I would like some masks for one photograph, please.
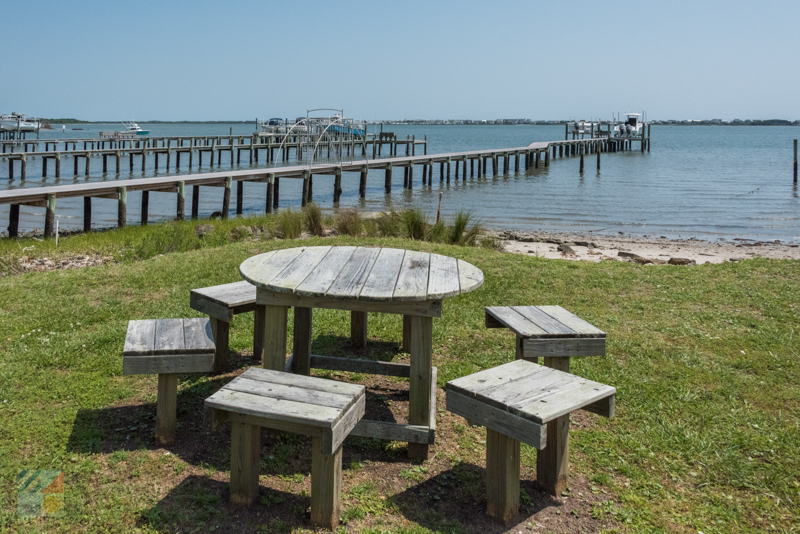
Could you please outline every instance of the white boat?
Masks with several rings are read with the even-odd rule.
[[[599,126],[599,123],[594,123],[583,120],[577,121],[578,120],[572,122],[571,128],[571,132],[575,138],[575,136],[581,136],[582,139],[584,135],[593,135],[595,128]]]
[[[9,115],[0,115],[0,130],[5,131],[11,131],[30,132],[37,131],[40,127],[38,119],[30,117],[29,115],[15,112]]]
[[[135,121],[131,120],[131,121],[122,123],[128,133],[134,133],[137,135],[146,135],[151,132],[148,130],[143,130]]]
[[[644,123],[640,121],[641,113],[626,113],[626,120],[620,123],[614,127],[614,136],[623,138],[634,137],[640,137],[643,133]]]

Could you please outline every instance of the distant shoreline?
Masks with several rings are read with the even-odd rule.
[[[755,126],[800,126],[800,121],[792,121],[777,119],[732,123],[713,123],[709,121],[694,121],[690,123],[672,123],[653,121],[647,124],[658,126],[720,126],[724,127]],[[561,126],[572,123],[574,121],[557,121],[553,122],[539,121],[528,123],[506,124],[482,123],[460,124],[444,123],[440,124],[421,122],[383,121],[371,122],[367,121],[370,126],[390,125],[413,126]],[[140,124],[252,124],[256,121],[170,121],[153,120],[149,121],[136,121]],[[89,121],[74,119],[54,119],[44,118],[39,120],[48,122],[52,125],[57,124],[69,125],[78,124],[94,124],[98,125],[113,124],[119,124],[123,121]]]

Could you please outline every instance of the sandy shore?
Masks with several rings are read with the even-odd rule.
[[[695,239],[672,239],[621,235],[617,236],[593,234],[584,235],[561,233],[502,231],[492,231],[494,235],[503,241],[505,251],[554,259],[589,261],[633,261],[644,264],[685,264],[720,263],[760,257],[779,259],[800,259],[800,248],[797,243],[783,243],[779,241],[762,241],[746,239],[721,240],[712,242]]]

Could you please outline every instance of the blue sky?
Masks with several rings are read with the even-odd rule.
[[[42,117],[71,117],[87,119],[236,120],[304,115],[307,108],[340,107],[355,118],[523,118],[544,119],[610,117],[611,113],[645,109],[650,119],[749,118],[800,119],[800,3],[796,1],[658,2],[574,1],[570,2],[496,1],[291,1],[160,2],[14,1],[2,2],[2,33],[6,60],[0,92],[0,113],[19,111]]]

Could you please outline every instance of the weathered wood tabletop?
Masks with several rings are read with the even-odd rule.
[[[375,248],[348,246],[317,246],[272,251],[245,260],[240,267],[241,277],[258,287],[280,293],[291,293],[305,297],[326,297],[335,299],[380,302],[427,301],[455,296],[477,289],[483,282],[483,273],[471,264],[458,259],[432,253],[388,248]]]
[[[321,357],[311,355],[311,321],[313,307],[351,310],[351,334],[361,328],[360,338],[366,339],[367,312],[404,314],[404,348],[411,354],[407,373],[410,392],[408,424],[361,421],[353,431],[354,435],[409,442],[409,455],[414,458],[427,458],[429,444],[433,442],[435,427],[435,386],[433,382],[432,339],[433,317],[441,317],[443,299],[472,291],[483,284],[483,272],[463,260],[431,253],[398,249],[348,246],[316,246],[271,251],[245,260],[240,267],[241,276],[257,287],[256,303],[265,307],[264,367],[278,371],[286,369],[286,333],[288,307],[294,307],[294,344],[290,367],[294,373],[309,374],[313,361],[323,363]],[[379,362],[325,357],[325,368],[371,373],[397,375],[397,370]],[[376,371],[381,363],[387,372]]]

